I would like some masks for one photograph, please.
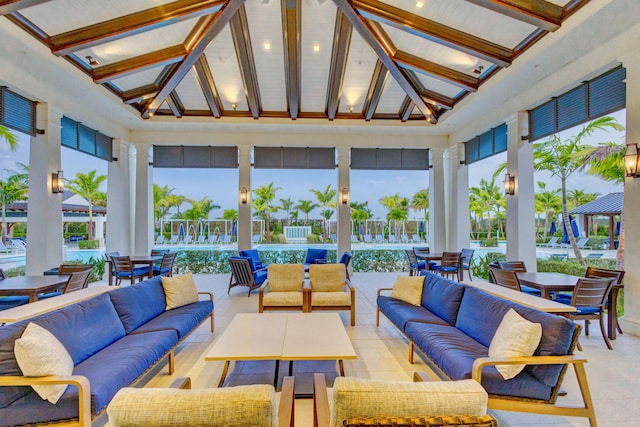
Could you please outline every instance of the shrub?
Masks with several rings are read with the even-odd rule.
[[[482,239],[480,242],[480,246],[483,247],[497,247],[498,245],[498,240],[495,238],[488,238],[486,239]]]
[[[98,249],[99,247],[99,241],[97,240],[82,240],[78,241],[78,248],[81,249]]]
[[[506,255],[498,252],[488,252],[484,258],[478,257],[474,257],[470,267],[472,272],[474,276],[482,278],[486,280],[490,279],[489,278],[489,264],[495,261],[502,261],[506,260]]]
[[[312,244],[320,243],[320,236],[319,236],[315,234],[311,234],[307,235],[307,243]]]

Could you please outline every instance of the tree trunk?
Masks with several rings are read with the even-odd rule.
[[[272,243],[271,242],[270,227],[270,217],[268,212],[265,212],[266,226],[266,231],[265,229],[266,235],[266,239],[268,244]]]
[[[582,255],[580,250],[577,245],[577,242],[573,233],[571,225],[569,218],[568,210],[566,198],[566,180],[562,179],[561,183],[562,187],[562,213],[563,219],[567,233],[569,238],[570,244],[573,250],[577,260],[580,265],[586,266],[586,263]]]
[[[87,237],[89,241],[93,240],[93,234],[92,207],[92,203],[93,202],[89,201],[89,221],[87,229],[88,236]]]

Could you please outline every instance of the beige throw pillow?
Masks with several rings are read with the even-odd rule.
[[[16,360],[22,372],[25,377],[38,377],[51,375],[60,376],[72,376],[74,365],[68,351],[52,333],[35,323],[29,323],[20,338],[14,342],[14,351]],[[32,385],[33,390],[43,399],[55,404],[65,392],[68,384],[58,385]]]
[[[172,277],[162,277],[162,283],[166,298],[166,310],[168,310],[197,302],[199,300],[197,287],[194,281],[192,273],[188,273],[184,275]]]
[[[519,315],[514,309],[510,309],[504,316],[490,344],[489,351],[489,357],[508,357],[529,356],[533,355],[540,342],[542,334],[542,329],[541,324],[531,322]],[[513,378],[519,374],[525,367],[525,365],[497,365],[496,368],[505,380]]]
[[[420,306],[421,304],[422,293],[424,281],[424,276],[398,276],[390,296],[416,306]]]

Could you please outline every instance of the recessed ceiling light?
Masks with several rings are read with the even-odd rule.
[[[477,67],[473,69],[473,73],[477,74],[481,74],[483,70],[484,67],[481,65],[477,66]]]
[[[353,113],[354,109],[354,107],[353,106],[349,106],[349,112]]]
[[[237,109],[237,104],[233,103],[235,104],[232,104],[232,107],[235,112]]]
[[[315,52],[319,52],[320,50],[320,45],[318,44],[314,44],[313,47],[313,51]]]
[[[416,7],[419,8],[423,8],[424,4],[424,2],[422,1],[417,1],[416,3]]]
[[[271,43],[269,41],[265,41],[263,44],[263,47],[265,51],[270,51],[271,49]]]

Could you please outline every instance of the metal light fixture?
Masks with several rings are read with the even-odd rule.
[[[507,174],[505,174],[504,182],[505,192],[506,195],[514,195],[515,193],[515,176],[511,176],[508,172]]]
[[[100,64],[98,60],[93,58],[93,57],[89,55],[85,57],[87,60],[90,66],[96,66]]]
[[[56,174],[56,172],[52,173],[52,193],[56,194],[58,193],[62,193],[64,190],[64,177],[63,172],[62,170],[58,170]]]
[[[640,175],[638,168],[640,161],[640,154],[638,151],[638,144],[629,144],[626,146],[626,150],[624,158],[625,173],[627,177],[639,177]]]
[[[342,204],[347,204],[349,199],[349,192],[347,188],[343,188],[341,191],[341,200]]]
[[[247,204],[248,200],[248,191],[246,187],[242,187],[240,191],[241,198],[240,196],[241,202],[243,204]]]

